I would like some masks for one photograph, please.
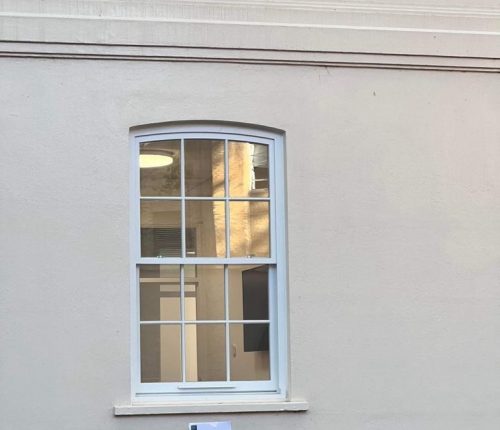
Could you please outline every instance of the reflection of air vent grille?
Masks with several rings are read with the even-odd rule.
[[[181,257],[181,244],[182,236],[180,228],[170,227],[163,228],[141,228],[141,252],[143,257]],[[196,256],[196,231],[193,227],[186,229],[186,250],[187,256]]]

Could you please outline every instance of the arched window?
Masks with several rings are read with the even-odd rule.
[[[131,136],[132,166],[132,338],[133,346],[132,385],[134,401],[169,398],[233,400],[239,396],[248,400],[265,397],[284,400],[286,395],[287,354],[284,159],[283,134],[268,129],[211,123],[178,123],[169,126],[135,129]]]

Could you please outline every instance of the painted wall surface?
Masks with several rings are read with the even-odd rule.
[[[25,53],[20,58],[10,55],[0,57],[0,125],[2,132],[0,166],[0,328],[0,426],[1,430],[56,429],[81,430],[186,429],[188,422],[232,420],[234,430],[277,429],[401,430],[498,429],[500,425],[500,341],[500,74],[475,71],[471,54],[470,72],[427,70],[421,65],[410,70],[301,64],[236,64],[228,62],[129,61],[125,59],[31,58]],[[136,125],[200,119],[232,121],[269,126],[286,131],[286,174],[288,221],[291,398],[308,400],[309,412],[239,414],[114,417],[113,406],[130,402],[129,201],[129,128]],[[0,34],[15,30],[6,24]]]
[[[52,428],[81,429],[183,428],[190,417],[114,418],[111,406],[129,398],[128,159],[128,129],[132,125],[193,118],[220,119],[270,125],[286,130],[288,207],[292,396],[307,399],[312,407],[309,413],[228,416],[238,429],[267,428],[436,428],[498,428],[498,410],[500,345],[497,341],[500,322],[498,282],[500,278],[500,162],[499,83],[497,75],[194,64],[21,60],[2,63],[2,130],[2,313],[2,418],[4,429]]]

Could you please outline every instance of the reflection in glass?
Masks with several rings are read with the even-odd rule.
[[[218,140],[196,139],[188,139],[184,141],[185,161],[185,190],[186,196],[209,197],[224,197],[224,141]]]
[[[269,202],[265,201],[232,201],[230,204],[230,219],[231,257],[268,257],[270,252],[269,241]]]
[[[224,257],[226,252],[225,215],[225,203],[222,201],[197,201],[189,200],[185,202],[186,212],[186,228],[191,229],[197,232],[197,239],[195,255],[190,255],[190,249],[187,250],[187,257],[197,256],[198,257]]]
[[[162,382],[178,382],[182,381],[181,349],[181,330],[180,325],[163,325],[151,324],[149,325],[142,325],[140,329],[141,359],[141,380],[143,383]]]
[[[177,257],[181,256],[181,205],[179,201],[151,200],[146,201],[141,201],[141,257]]]
[[[259,266],[253,265],[228,265],[229,317],[230,320],[268,320],[269,316],[268,281],[269,283],[268,265]]]
[[[269,343],[269,324],[245,324],[235,323],[230,325],[231,364],[230,369],[230,380],[235,381],[260,380],[270,380]]]
[[[229,178],[229,195],[232,197],[269,197],[269,177],[268,146],[263,144],[259,144],[244,142],[230,141],[228,144]]]
[[[140,144],[140,155],[139,159],[140,169],[140,188],[142,196],[180,196],[180,140],[170,140],[168,141],[161,141],[149,142]]]
[[[223,320],[225,313],[224,288],[224,267],[221,265],[185,265],[185,271],[186,275],[185,279],[185,316],[186,320]],[[197,275],[195,279],[190,279],[187,274],[193,272]]]
[[[226,381],[225,329],[224,324],[186,324],[185,328],[186,338],[186,380],[191,382],[200,381]]]
[[[140,319],[143,321],[165,321],[180,320],[180,265],[139,265],[140,289]]]

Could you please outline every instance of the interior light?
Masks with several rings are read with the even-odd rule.
[[[162,154],[142,153],[139,160],[140,168],[152,168],[168,166],[173,163],[173,157],[169,155]]]

